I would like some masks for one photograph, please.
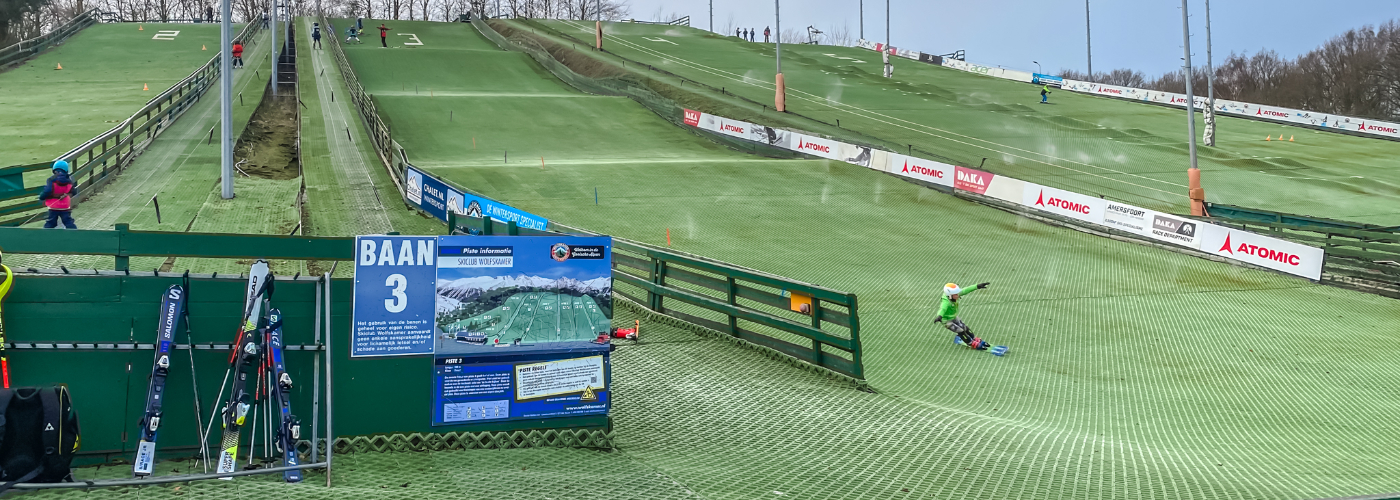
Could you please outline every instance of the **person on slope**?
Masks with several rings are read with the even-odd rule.
[[[239,68],[243,67],[243,62],[242,58],[244,47],[240,41],[234,39],[231,51],[232,58],[230,63],[232,68]]]
[[[60,220],[66,229],[78,229],[71,216],[72,204],[72,198],[78,194],[76,186],[70,177],[69,172],[70,167],[67,161],[59,160],[54,163],[52,170],[54,175],[47,179],[45,186],[39,195],[39,200],[43,201],[48,210],[46,223],[43,228],[56,228]]]
[[[387,31],[392,30],[384,24],[382,23],[378,28],[380,31],[382,48],[387,48]]]
[[[947,283],[944,288],[944,295],[940,304],[937,317],[934,322],[943,322],[945,327],[955,333],[955,344],[964,345],[977,350],[985,350],[993,346],[979,337],[975,337],[965,323],[958,317],[959,307],[958,300],[964,295],[969,295],[977,290],[987,288],[991,283],[985,282],[977,285],[974,289],[966,290],[966,292],[954,283]],[[1004,346],[997,346],[1002,349],[999,353],[993,352],[998,355],[1005,354]]]
[[[1040,94],[1042,99],[1040,103],[1044,104],[1048,102],[1048,96],[1050,92],[1047,84],[1041,90]]]
[[[359,38],[360,34],[354,26],[352,26],[346,29],[346,42],[349,43],[349,42],[362,43],[362,42]]]
[[[320,28],[319,23],[313,23],[313,31],[312,36],[314,49],[321,49],[321,32]]]
[[[771,35],[770,27],[765,27],[765,29],[763,33],[765,38],[765,43],[770,43],[770,33]]]

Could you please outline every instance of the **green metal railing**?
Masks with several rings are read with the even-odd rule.
[[[21,41],[4,48],[0,48],[0,68],[19,63],[42,52],[48,48],[65,40],[82,29],[98,22],[100,12],[96,9],[92,9],[74,17],[73,19],[49,32],[34,38]]]
[[[702,257],[658,248],[614,236],[612,269],[615,293],[652,311],[706,327],[857,379],[864,379],[857,295],[806,283]],[[472,218],[450,214],[448,220],[451,234],[548,236],[562,233],[520,228],[513,222],[501,223],[487,218]],[[550,222],[564,234],[591,235],[591,233]],[[794,310],[793,303],[809,302],[808,311]]]
[[[114,259],[114,271],[128,271],[130,256],[192,257],[242,259],[255,258],[297,260],[353,260],[354,237],[319,237],[202,233],[181,233],[150,231],[130,231],[128,224],[117,224],[115,230],[48,230],[33,228],[0,227],[0,251],[15,253],[73,255],[111,255]]]
[[[225,51],[217,51],[216,55],[187,77],[152,99],[122,123],[58,157],[71,163],[71,174],[79,190],[78,201],[89,196],[99,187],[109,181],[132,161],[148,143],[169,126],[207,91],[215,86],[220,70],[220,58]],[[43,208],[43,204],[36,197],[43,186],[23,187],[23,173],[49,169],[52,163],[41,163],[0,169],[0,226],[21,225],[37,217],[40,213],[31,213]],[[261,23],[248,23],[237,36],[247,46],[253,45]],[[13,185],[18,180],[18,189]]]

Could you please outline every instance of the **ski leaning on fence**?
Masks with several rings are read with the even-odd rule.
[[[140,438],[135,459],[133,463],[133,476],[142,477],[151,475],[154,464],[157,434],[161,420],[165,388],[171,362],[171,350],[174,344],[174,337],[177,327],[184,318],[185,302],[185,289],[179,285],[171,285],[164,294],[161,302],[160,319],[157,328],[156,351],[148,389],[145,411],[141,420],[139,432]]]
[[[277,449],[283,454],[284,466],[298,466],[296,444],[300,436],[300,422],[290,411],[290,396],[292,385],[292,380],[285,370],[283,343],[282,320],[280,310],[272,308],[269,312],[268,336],[267,340],[268,358],[272,374],[270,391],[275,410],[281,418],[277,433]],[[300,482],[302,478],[301,470],[289,470],[284,472],[284,479],[288,482]]]
[[[232,387],[222,414],[223,431],[220,456],[216,472],[221,473],[235,472],[236,467],[240,430],[249,412],[250,405],[247,381],[249,372],[258,366],[256,362],[260,357],[258,337],[261,332],[259,327],[262,319],[261,310],[264,302],[272,294],[272,278],[267,262],[259,259],[250,270],[244,313],[230,357],[230,366],[225,375],[226,382],[232,373]],[[225,384],[221,383],[220,394]]]

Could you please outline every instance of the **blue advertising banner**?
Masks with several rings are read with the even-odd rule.
[[[1061,88],[1063,84],[1063,78],[1058,76],[1040,74],[1037,73],[1033,74],[1032,83],[1034,84],[1051,86],[1057,88]]]
[[[588,349],[545,352],[538,352],[509,359],[437,355],[434,364],[434,399],[433,426],[452,425],[496,421],[607,414],[610,408],[610,346],[595,345]]]
[[[514,221],[519,227],[544,231],[548,223],[546,219],[485,198],[459,192],[441,181],[412,168],[407,168],[406,175],[405,197],[409,201],[440,220],[446,221],[449,210],[459,215],[475,217],[490,217],[495,220],[503,222]]]
[[[433,354],[435,286],[438,236],[357,236],[356,241],[355,282],[352,312],[351,357],[362,357]]]
[[[444,236],[439,239],[435,287],[437,339],[436,352],[443,355],[501,355],[507,353],[587,346],[610,329],[612,306],[611,237],[551,236]]]

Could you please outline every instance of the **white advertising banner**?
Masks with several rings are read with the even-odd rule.
[[[984,193],[985,195],[1013,203],[1021,203],[1026,183],[1021,180],[999,175],[995,175],[991,177],[991,181]]]
[[[1096,224],[1102,224],[1104,220],[1104,214],[1107,202],[1100,198],[1026,182],[1024,186],[1022,196],[1019,202],[1025,206],[1058,215],[1077,219]]]
[[[1202,223],[1199,231],[1201,250],[1213,254],[1315,280],[1320,279],[1325,252],[1319,248],[1286,241],[1253,233],[1210,224]]]
[[[795,133],[790,133],[790,145],[789,149],[803,153],[834,160],[844,160],[840,155],[840,149],[841,143],[828,139]]]
[[[1200,249],[1198,229],[1199,222],[1113,201],[1107,201],[1102,225],[1112,228],[1195,249]]]
[[[844,162],[869,168],[872,166],[872,148],[842,143],[838,143],[836,149],[838,158]]]
[[[1034,73],[1022,71],[1005,69],[1000,76],[1003,78],[1024,83],[1030,83],[1034,81]]]
[[[889,153],[886,171],[895,175],[908,178],[950,187],[954,186],[954,166],[942,163],[895,153]]]

